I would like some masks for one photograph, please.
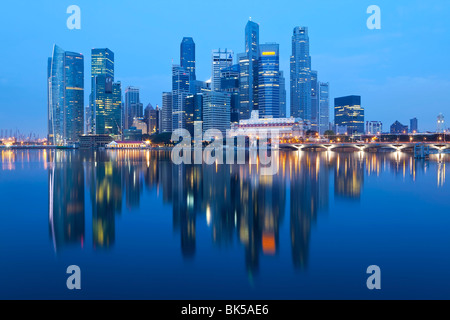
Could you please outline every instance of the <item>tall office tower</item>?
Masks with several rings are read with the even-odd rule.
[[[445,124],[444,115],[441,113],[440,113],[437,118],[437,133],[443,133],[445,129]]]
[[[258,110],[258,79],[259,35],[259,24],[248,20],[245,30],[245,53],[238,55],[240,70],[240,119],[249,119],[252,110]]]
[[[48,59],[48,140],[50,144],[61,145],[75,142],[79,140],[79,135],[83,134],[84,130],[84,58],[82,54],[67,52],[54,44],[52,57]]]
[[[106,48],[104,49],[92,49],[91,54],[91,92],[90,96],[91,124],[91,133],[100,134],[112,134],[116,135],[121,133],[122,119],[122,113],[121,96],[119,97],[119,88],[121,93],[121,85],[118,83],[114,83],[114,53],[110,50]]]
[[[144,118],[147,125],[147,130],[148,134],[150,134],[157,133],[158,129],[158,110],[156,109],[149,103],[145,109],[144,114]]]
[[[239,123],[239,110],[240,112],[239,103],[239,73],[240,69],[238,64],[229,67],[221,70],[221,88],[223,92],[229,93],[231,97],[230,106],[231,113],[230,116],[230,121],[235,123]]]
[[[286,118],[286,90],[284,72],[282,71],[280,71],[279,81],[280,91],[280,106],[279,108],[280,112],[279,117],[282,118]]]
[[[322,135],[326,132],[325,131],[329,130],[329,107],[330,109],[329,100],[329,83],[327,82],[328,83],[319,82],[319,134]]]
[[[418,119],[416,118],[414,118],[410,120],[410,132],[413,133],[417,133],[418,131]]]
[[[140,93],[139,88],[128,86],[125,91],[124,115],[124,129],[129,129],[132,125],[134,118],[139,118],[143,117],[143,105],[140,101]]]
[[[279,59],[279,44],[273,43],[268,43],[259,45],[259,57],[258,66],[259,70],[258,75],[258,94],[259,114],[260,118],[278,118],[280,113],[280,102]]]
[[[186,96],[186,128],[190,133],[193,138],[195,134],[194,130],[196,123],[202,123],[202,112],[203,94],[194,94]]]
[[[111,134],[117,135],[123,133],[123,129],[122,122],[123,124],[122,115],[123,106],[122,99],[122,86],[120,81],[113,83],[112,88],[112,92],[111,107],[108,119],[107,118],[106,127],[107,131]]]
[[[180,63],[181,67],[185,68],[189,73],[190,79],[190,81],[196,80],[196,69],[195,48],[195,44],[192,38],[190,37],[184,37],[181,43],[180,48]]]
[[[364,109],[361,105],[361,96],[350,96],[335,98],[335,124],[338,126],[347,126],[347,132],[349,135],[356,134],[364,134]]]
[[[240,70],[239,81],[239,103],[240,107],[239,116],[239,120],[244,119],[249,119],[251,115],[251,112],[253,108],[253,104],[250,100],[250,93],[251,89],[249,83],[249,60],[247,54],[242,53],[237,55]]]
[[[290,59],[290,82],[291,88],[290,95],[291,99],[290,104],[290,116],[297,118],[301,118],[305,120],[311,120],[311,58],[309,52],[309,44],[308,27],[295,27],[293,32],[292,41],[292,55]]]
[[[197,95],[195,95],[190,94],[186,96],[185,103],[185,129],[189,131],[191,138],[194,134],[194,111],[195,107],[194,106],[195,101],[194,97]]]
[[[319,111],[320,113],[319,106],[319,91],[318,72],[316,71],[311,71],[311,127],[313,131],[319,132],[319,124],[320,116]]]
[[[162,95],[162,99],[161,120],[161,124],[160,129],[161,127],[160,133],[172,132],[172,93],[170,92],[163,92]]]
[[[90,104],[89,103],[85,108],[85,127],[84,132],[87,133],[92,132],[91,127],[91,119],[92,119],[90,107],[91,108]]]
[[[181,129],[186,128],[186,123],[185,100],[187,95],[189,95],[190,89],[189,72],[184,68],[178,65],[173,65],[172,70],[172,130]]]
[[[203,122],[203,132],[210,129],[216,129],[222,132],[222,133],[225,138],[226,130],[230,128],[230,100],[231,98],[229,93],[223,92],[212,91],[210,92],[205,92],[203,95],[203,106],[202,110]]]
[[[159,107],[159,105],[156,106],[157,122],[157,132],[158,134],[162,132],[162,108]]]
[[[221,84],[220,73],[222,69],[228,68],[233,65],[233,58],[234,56],[233,51],[225,49],[223,52],[220,48],[219,50],[212,50],[212,66],[211,89],[214,91],[221,91]]]

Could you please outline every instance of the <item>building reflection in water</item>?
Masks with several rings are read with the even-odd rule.
[[[49,230],[53,243],[55,252],[68,245],[78,245],[83,247],[85,236],[85,201],[84,196],[85,184],[84,177],[83,160],[80,153],[75,152],[54,151],[48,154],[48,161],[51,165],[48,169],[49,183]]]
[[[50,233],[56,250],[72,243],[83,247],[85,236],[85,187],[89,188],[92,211],[93,248],[108,248],[114,245],[116,237],[116,215],[121,214],[122,210],[131,211],[140,208],[144,190],[156,193],[163,203],[171,205],[173,229],[180,237],[181,254],[186,259],[195,259],[197,220],[205,222],[211,233],[211,240],[217,248],[234,246],[236,241],[242,246],[246,269],[250,276],[258,273],[261,256],[276,256],[280,249],[280,231],[285,215],[289,215],[289,237],[294,268],[301,270],[307,267],[308,263],[311,230],[320,215],[328,212],[331,184],[335,198],[359,201],[365,177],[388,171],[404,179],[408,178],[415,180],[418,174],[426,173],[430,161],[416,160],[410,155],[401,153],[391,153],[384,155],[370,153],[298,152],[275,152],[280,165],[278,174],[271,176],[260,175],[260,165],[174,165],[171,161],[169,152],[121,150],[86,153],[79,151],[45,151],[44,164],[49,173],[49,215]],[[445,184],[445,163],[450,159],[444,156],[438,159],[437,169],[438,187]],[[3,169],[9,169],[14,163],[10,158],[18,156],[2,152]]]
[[[317,153],[306,153],[298,152],[293,155],[292,163],[289,167],[290,187],[290,232],[292,248],[292,256],[294,267],[300,269],[306,267],[308,259],[311,225],[316,222],[317,216],[319,211],[326,211],[328,208],[328,193],[329,183],[330,159],[325,160],[324,157]]]
[[[364,179],[364,161],[360,157],[360,155],[356,156],[351,157],[347,156],[350,154],[337,154],[336,164],[334,168],[334,189],[335,195],[339,198],[343,198],[350,199],[359,200],[361,195],[361,189]]]
[[[86,172],[90,177],[90,190],[92,209],[92,221],[93,243],[94,248],[107,248],[115,244],[115,215],[121,213],[122,205],[123,171],[127,169],[122,163],[115,158],[104,152],[95,152],[92,159],[86,168]]]

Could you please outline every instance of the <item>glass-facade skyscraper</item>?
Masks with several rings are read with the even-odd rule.
[[[311,127],[313,131],[319,132],[319,123],[320,119],[319,100],[319,91],[318,72],[316,71],[311,71]]]
[[[186,118],[185,101],[187,96],[190,92],[190,87],[189,72],[184,68],[179,65],[173,65],[172,68],[172,131],[179,129],[186,129]]]
[[[245,53],[238,55],[240,70],[240,119],[249,119],[252,110],[258,110],[258,72],[259,44],[259,24],[249,20],[245,29]]]
[[[202,110],[203,116],[203,132],[204,132],[210,129],[215,129],[221,131],[224,137],[227,129],[230,129],[230,105],[231,105],[230,101],[231,97],[229,93],[223,92],[211,91],[203,93],[203,106]]]
[[[412,118],[414,119],[410,119],[410,132],[413,133],[417,133],[419,132],[418,127],[418,119],[416,118]]]
[[[238,63],[228,68],[221,70],[221,91],[230,93],[231,97],[231,110],[230,121],[235,123],[239,123],[239,114],[240,110],[239,105],[240,102],[239,97],[239,80],[240,68]]]
[[[364,125],[364,109],[361,105],[361,97],[353,95],[350,96],[335,98],[335,124],[338,126],[347,126],[347,132],[349,135],[356,134],[365,134]]]
[[[121,83],[114,83],[114,53],[110,50],[106,48],[104,49],[92,49],[91,56],[91,84],[90,107],[90,133],[101,134],[112,134],[116,135],[122,133],[122,102]]]
[[[139,88],[128,86],[125,91],[124,115],[124,129],[129,129],[132,125],[135,118],[139,118],[143,117],[143,105],[140,101],[140,95]]]
[[[163,133],[172,132],[172,92],[163,92],[162,95],[162,102],[161,117],[161,121],[160,132]]]
[[[280,112],[279,117],[281,118],[285,118],[286,116],[286,96],[287,98],[285,81],[284,72],[282,71],[280,71],[279,81],[280,85]]]
[[[220,50],[212,50],[212,66],[211,89],[214,91],[221,91],[221,70],[228,68],[233,65],[233,60],[234,56],[233,51],[227,49],[223,50],[219,49]]]
[[[258,84],[259,114],[260,118],[278,118],[280,114],[280,84],[279,61],[279,44],[273,43],[268,44],[261,44],[259,47],[259,57],[258,66],[259,70],[258,75]]]
[[[295,27],[293,32],[292,41],[292,55],[290,59],[290,82],[291,88],[290,115],[296,118],[301,118],[304,120],[311,120],[311,59],[309,51],[309,44],[308,27]]]
[[[195,44],[192,37],[184,37],[181,43],[180,48],[180,65],[188,71],[190,76],[190,81],[196,80],[196,61]]]
[[[63,145],[73,143],[79,141],[79,135],[83,134],[84,130],[84,58],[82,54],[71,52],[67,52],[54,44],[52,57],[48,58],[48,68],[47,72],[48,80],[48,143],[56,145]]]
[[[319,132],[322,136],[329,128],[329,83],[327,82],[328,83],[319,82]]]
[[[186,128],[190,133],[193,138],[195,134],[195,127],[196,123],[201,123],[203,118],[202,111],[203,105],[202,107],[203,101],[203,94],[194,94],[186,96]]]
[[[443,114],[441,113],[440,113],[437,118],[437,133],[443,133],[445,129],[445,119]]]
[[[110,104],[109,103],[106,105],[110,105],[110,110],[107,117],[106,126],[106,132],[110,134],[118,135],[123,133],[122,118],[122,111],[123,107],[122,102],[122,86],[120,81],[113,83],[112,88],[112,95]]]

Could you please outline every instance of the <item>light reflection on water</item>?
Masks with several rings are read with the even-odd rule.
[[[47,211],[49,242],[45,247],[52,250],[58,259],[62,252],[75,250],[77,258],[84,262],[96,260],[90,256],[96,252],[115,255],[114,248],[128,251],[130,260],[113,268],[125,270],[142,259],[132,258],[141,250],[132,247],[136,229],[149,226],[153,233],[142,233],[141,240],[160,244],[164,253],[174,265],[169,268],[173,271],[191,267],[194,262],[216,265],[210,259],[223,253],[224,248],[233,252],[224,254],[231,271],[228,278],[241,273],[239,266],[245,266],[243,270],[248,282],[242,285],[244,289],[256,278],[268,282],[260,294],[267,298],[277,298],[281,295],[272,291],[278,280],[276,276],[289,270],[304,272],[300,277],[294,273],[286,283],[305,277],[313,254],[313,266],[324,268],[318,257],[323,250],[323,240],[332,243],[337,232],[353,231],[351,223],[360,223],[358,232],[363,233],[371,226],[359,217],[370,212],[370,205],[363,197],[379,200],[398,197],[394,185],[401,191],[402,186],[416,186],[425,195],[447,187],[445,181],[447,156],[433,156],[428,161],[416,160],[410,155],[399,152],[378,154],[361,152],[348,153],[324,152],[278,152],[279,172],[275,175],[260,175],[261,166],[256,164],[236,165],[173,165],[168,152],[131,150],[87,152],[77,151],[2,151],[2,178],[8,172],[30,172],[45,171],[48,177],[44,182],[42,178],[36,180],[48,190]],[[342,217],[334,227],[324,223],[333,233],[320,233],[320,215]],[[174,237],[169,241],[159,233],[157,223],[163,224],[171,223]],[[287,286],[282,296],[289,298],[305,297]],[[418,199],[402,199],[405,209],[413,211]],[[18,189],[10,189],[0,181],[2,194],[19,193]],[[10,223],[28,229],[26,222],[10,217]],[[11,181],[20,181],[26,187],[26,176],[19,175]],[[342,247],[344,260],[349,261],[354,257]],[[319,241],[312,245],[311,241],[313,232],[320,234]],[[189,275],[198,278],[204,270],[200,267]],[[418,228],[422,222],[418,219],[405,222]],[[268,274],[261,262],[267,262],[274,273]],[[254,298],[253,293],[244,291],[243,298]],[[78,250],[88,250],[94,252],[79,256]],[[100,297],[108,297],[107,293],[97,288]],[[383,204],[390,215],[390,204],[390,200]],[[25,202],[14,204],[19,207],[30,206]],[[424,209],[435,210],[428,201]],[[132,216],[140,213],[148,215],[144,218]],[[165,283],[165,287],[172,288],[175,283]],[[38,211],[39,219],[43,219],[44,212]],[[349,212],[354,212],[357,219],[349,217]],[[352,297],[353,291],[343,292]],[[47,230],[33,230],[39,234]],[[190,297],[186,290],[182,297]],[[46,200],[41,198],[41,208]],[[177,256],[183,259],[175,263]]]

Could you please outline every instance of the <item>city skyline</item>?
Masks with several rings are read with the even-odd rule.
[[[217,33],[211,33],[205,26],[211,17],[202,22],[196,21],[195,17],[190,18],[188,26],[176,30],[182,23],[176,22],[175,26],[162,33],[166,40],[158,42],[162,35],[153,33],[157,47],[139,49],[141,45],[124,46],[125,38],[120,36],[113,38],[108,33],[98,37],[94,32],[106,30],[100,25],[106,21],[100,16],[96,21],[92,15],[98,5],[79,1],[82,12],[82,30],[68,30],[64,24],[67,17],[65,4],[50,6],[45,0],[40,6],[31,5],[34,13],[46,10],[55,14],[59,19],[48,19],[41,24],[45,27],[54,27],[54,31],[43,35],[37,43],[27,35],[28,43],[36,52],[32,58],[13,68],[4,63],[0,77],[0,85],[3,99],[0,100],[0,129],[26,132],[33,131],[44,137],[47,131],[45,118],[46,100],[45,66],[41,68],[45,59],[50,56],[50,47],[55,43],[66,50],[82,53],[85,57],[85,108],[89,100],[90,85],[86,82],[90,75],[90,49],[106,47],[113,51],[116,57],[116,70],[115,79],[122,82],[122,87],[135,86],[141,89],[141,103],[161,106],[161,93],[170,89],[170,71],[172,59],[178,61],[180,41],[185,37],[192,37],[197,47],[196,67],[197,79],[206,80],[211,73],[210,66],[211,49],[227,47],[236,53],[243,52],[242,31],[249,16],[260,25],[260,43],[275,41],[280,44],[280,69],[286,76],[289,69],[290,39],[294,26],[308,26],[313,70],[319,70],[319,81],[330,82],[330,101],[339,96],[361,95],[366,109],[366,120],[380,120],[387,126],[397,120],[406,123],[415,116],[420,122],[420,130],[433,131],[436,127],[436,116],[441,113],[445,114],[450,101],[444,94],[449,85],[447,64],[443,63],[443,52],[448,44],[439,40],[448,28],[431,16],[442,14],[449,6],[442,1],[437,4],[421,4],[408,2],[408,6],[380,1],[383,17],[382,30],[370,30],[364,25],[368,16],[365,12],[366,3],[342,5],[349,10],[345,14],[348,24],[340,26],[339,32],[333,29],[332,8],[337,5],[329,2],[320,14],[313,14],[316,6],[303,1],[291,5],[302,9],[302,13],[295,17],[283,7],[283,2],[274,10],[285,15],[284,19],[277,19],[280,26],[268,19],[269,14],[258,7],[253,8],[245,3],[243,12],[232,13],[235,19],[227,23],[227,32],[211,26]],[[11,53],[5,51],[3,61],[12,61],[22,44],[16,43],[10,35],[4,33],[6,46],[11,45]],[[147,5],[139,1],[133,6],[162,13],[163,18],[169,9],[158,4]],[[40,25],[31,31],[27,29],[36,21],[30,18],[23,23],[16,36],[28,31],[32,34],[43,29]],[[429,58],[422,64],[409,67],[423,47],[429,49],[427,53]],[[427,27],[414,27],[411,22],[420,15],[427,23]],[[415,37],[422,34],[428,36],[421,45],[411,40],[415,31]],[[147,28],[141,23],[134,37],[143,38]],[[108,10],[118,15],[120,6],[111,5]],[[23,72],[24,68],[30,69],[26,78]],[[162,23],[158,30],[167,27],[168,23]],[[119,26],[109,26],[113,32]],[[27,93],[18,96],[19,89]],[[125,10],[124,15],[128,17],[131,13]],[[225,13],[217,19],[225,19]],[[437,45],[442,50],[433,50]],[[404,49],[409,49],[406,57]],[[422,108],[424,102],[428,108]]]
[[[2,213],[0,217],[0,242],[5,244],[0,269],[0,300],[142,300],[157,304],[167,318],[256,316],[288,319],[304,301],[397,300],[447,300],[450,283],[450,242],[445,240],[450,229],[449,201],[450,125],[449,0],[340,0],[278,0],[210,2],[195,0],[149,1],[49,0],[2,3],[0,70],[0,132]]]

